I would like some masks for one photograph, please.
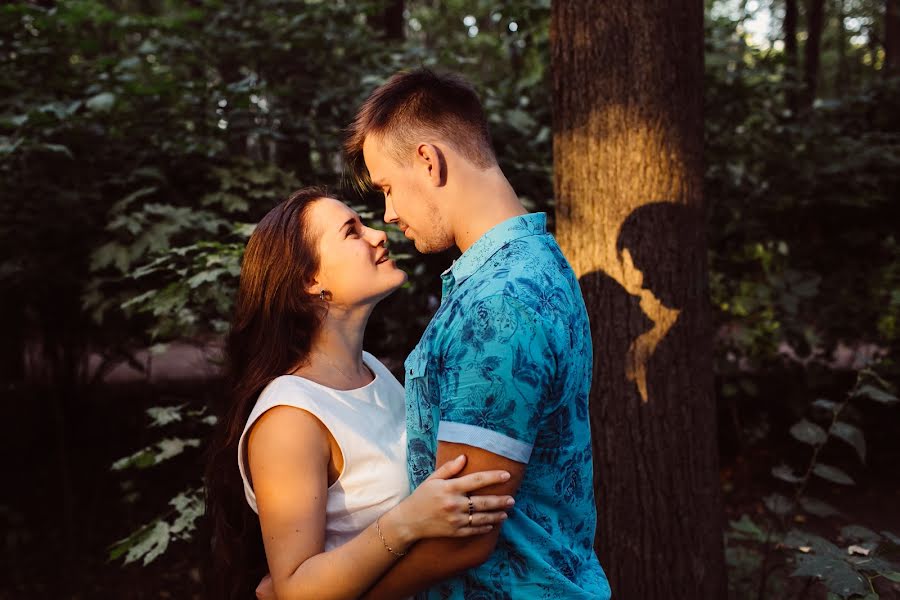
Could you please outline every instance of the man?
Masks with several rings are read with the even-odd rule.
[[[509,482],[483,492],[515,495],[516,503],[503,527],[483,536],[465,539],[437,539],[420,542],[367,593],[367,598],[400,598],[422,591],[425,598],[469,600],[483,598],[609,598],[609,584],[593,550],[596,517],[592,484],[592,458],[588,408],[592,358],[589,324],[577,280],[554,239],[546,231],[545,214],[528,214],[496,162],[482,106],[472,88],[461,78],[421,69],[395,75],[364,102],[347,134],[346,153],[354,176],[385,194],[385,221],[396,224],[422,253],[435,253],[457,246],[463,254],[442,276],[442,304],[405,364],[409,474],[415,488],[440,464],[462,453],[468,457],[465,473],[501,468],[513,474]]]

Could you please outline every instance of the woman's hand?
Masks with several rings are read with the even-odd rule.
[[[391,543],[390,535],[401,551],[419,539],[438,537],[465,537],[487,533],[507,518],[506,512],[515,504],[512,496],[468,495],[473,491],[509,480],[510,474],[505,471],[483,471],[452,479],[465,467],[466,457],[462,455],[442,465],[407,498],[396,507],[384,515],[380,521],[387,543]]]

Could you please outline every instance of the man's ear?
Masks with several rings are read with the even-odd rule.
[[[426,171],[428,179],[434,187],[440,187],[446,184],[447,170],[447,165],[445,155],[437,146],[427,143],[420,143],[416,149],[416,155],[415,160],[418,167]]]

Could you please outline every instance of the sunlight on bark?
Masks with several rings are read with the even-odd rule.
[[[566,189],[573,180],[568,178],[562,180],[557,231],[561,232],[560,241],[578,277],[600,270],[622,286],[628,294],[639,297],[641,311],[654,323],[651,328],[637,337],[630,345],[626,361],[625,377],[636,385],[643,402],[649,401],[647,386],[647,364],[658,345],[677,321],[680,311],[664,305],[651,290],[643,286],[644,275],[634,264],[628,247],[618,251],[617,242],[623,223],[634,210],[644,205],[687,196],[683,191],[688,185],[684,178],[685,168],[678,149],[666,139],[666,129],[662,123],[651,123],[623,106],[610,106],[591,115],[588,126],[577,130],[558,132],[555,141],[557,147],[565,146],[571,150],[556,158],[558,171],[576,175],[590,166],[592,156],[614,156],[602,168],[608,171],[602,180],[628,183],[619,190],[597,185],[602,194],[608,194],[616,200],[604,201],[603,196],[575,202],[583,191],[579,189]],[[626,148],[628,152],[610,153],[609,148]],[[566,235],[578,231],[589,231],[590,235]]]

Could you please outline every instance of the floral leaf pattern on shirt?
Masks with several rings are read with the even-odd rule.
[[[419,596],[424,598],[454,600],[521,598],[609,599],[609,585],[592,548],[596,521],[588,408],[592,363],[590,329],[578,282],[555,241],[546,232],[544,214],[530,214],[503,222],[482,237],[443,276],[442,304],[407,363],[408,452],[412,485],[419,485],[433,468],[438,439],[443,429],[456,427],[457,440],[528,464],[509,519],[503,525],[495,551],[485,564],[439,584]]]

